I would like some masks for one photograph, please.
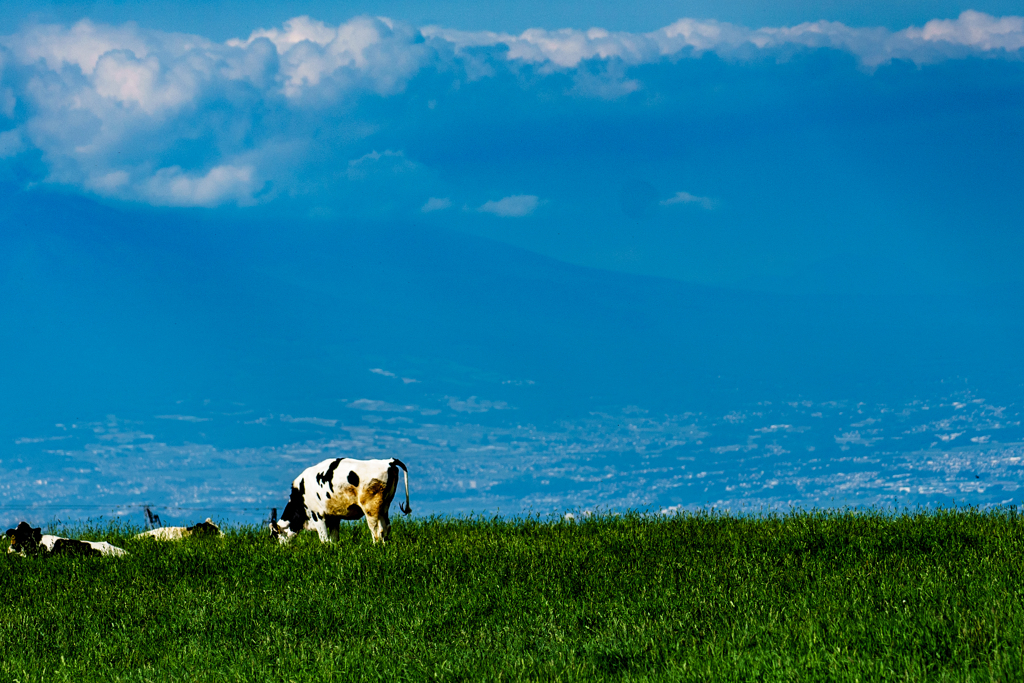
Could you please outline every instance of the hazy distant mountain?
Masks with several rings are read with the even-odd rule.
[[[907,396],[945,378],[967,376],[1016,385],[1020,366],[1021,299],[1012,287],[962,293],[898,288],[898,283],[859,292],[848,284],[859,274],[868,278],[882,261],[846,264],[858,272],[822,272],[785,294],[720,289],[573,266],[493,241],[442,229],[398,224],[261,220],[258,211],[222,215],[117,210],[79,198],[13,194],[5,198],[0,235],[0,350],[5,361],[2,417],[8,429],[27,420],[48,423],[151,406],[155,411],[184,398],[235,401],[286,412],[379,390],[372,367],[417,381],[393,383],[386,399],[400,401],[411,391],[480,396],[512,402],[537,419],[579,415],[594,407],[640,403],[670,410],[774,394],[848,395],[869,388],[875,396]]]

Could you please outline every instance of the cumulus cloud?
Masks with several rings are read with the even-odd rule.
[[[981,53],[995,50],[1018,51],[1024,46],[1024,17],[995,17],[968,9],[955,20],[931,20],[923,27],[911,27],[894,33],[883,28],[853,28],[838,22],[821,21],[804,23],[791,27],[768,27],[752,29],[724,22],[684,18],[658,30],[647,33],[612,32],[597,28],[587,30],[565,29],[557,30],[529,29],[518,35],[483,31],[467,32],[432,26],[421,29],[424,35],[444,39],[462,51],[475,47],[504,45],[508,48],[507,59],[565,69],[577,67],[582,61],[615,59],[631,65],[655,62],[667,56],[684,55],[698,56],[709,51],[729,58],[746,58],[788,46],[837,49],[854,53],[867,67],[876,66],[894,59],[905,59],[920,63],[965,56],[961,46]]]
[[[910,40],[918,39],[929,42],[943,42],[968,46],[981,50],[999,50],[1016,51],[1024,47],[1024,17],[1004,17],[998,18],[976,11],[964,11],[957,20],[944,20],[934,19],[926,23],[922,29],[909,28],[902,33]]]
[[[295,173],[310,156],[326,150],[310,148],[311,139],[325,124],[340,147],[361,140],[374,126],[338,123],[344,112],[324,117],[323,105],[336,106],[357,92],[386,96],[402,91],[408,79],[423,67],[429,51],[414,28],[362,16],[333,28],[301,16],[276,29],[256,31],[247,39],[216,43],[201,37],[144,30],[132,24],[114,27],[83,20],[72,26],[35,25],[0,39],[0,52],[5,53],[0,90],[0,111],[11,118],[19,102],[24,113],[0,142],[0,153],[7,157],[36,148],[46,161],[48,176],[39,179],[78,187],[100,195],[161,205],[200,206],[253,202],[269,179],[285,184],[285,190],[297,191]],[[387,150],[352,159],[347,169],[349,179],[363,178],[383,162],[391,172],[414,166],[398,152]]]
[[[88,19],[83,19],[68,29],[58,25],[42,25],[30,26],[21,32],[4,38],[2,42],[23,64],[30,64],[42,61],[49,70],[57,72],[65,66],[76,66],[83,75],[91,75],[103,55],[118,51],[130,52],[136,57],[145,59],[149,54],[154,40],[162,43],[167,35],[154,32],[146,35],[131,23],[118,27],[95,24]]]
[[[404,153],[400,151],[385,150],[382,154],[375,150],[348,162],[347,176],[351,180],[362,179],[373,173],[393,174],[415,169],[415,164],[405,157]]]
[[[449,198],[440,198],[430,197],[427,201],[421,208],[421,212],[426,213],[446,209],[448,208],[453,204]]]
[[[260,29],[252,32],[247,40],[233,39],[226,42],[228,46],[246,48],[261,39],[270,40],[280,57],[284,95],[297,98],[306,89],[318,86],[326,78],[344,70],[352,81],[362,81],[381,95],[399,91],[407,80],[421,68],[430,57],[431,51],[417,39],[417,31],[410,26],[398,24],[386,18],[358,17],[337,27],[328,26],[307,16],[301,16],[286,21],[281,29]]]
[[[539,197],[532,195],[513,195],[494,201],[489,201],[485,203],[477,209],[480,212],[489,213],[503,217],[522,217],[531,214],[537,207],[539,203]]]
[[[239,203],[244,203],[249,199],[256,188],[253,168],[224,165],[215,167],[203,175],[191,175],[184,172],[178,167],[161,169],[139,187],[140,194],[155,205],[180,206],[215,206],[232,200]]]
[[[570,87],[558,86],[567,97],[614,99],[645,91],[635,65],[670,64],[711,52],[734,62],[771,59],[782,62],[799,49],[831,49],[853,54],[868,71],[896,58],[921,64],[973,56],[1019,60],[1024,49],[1024,17],[996,17],[968,10],[955,19],[937,19],[896,32],[881,28],[856,28],[828,21],[752,29],[724,22],[684,19],[648,33],[532,28],[518,35],[413,26],[382,18],[360,16],[335,26],[304,16],[221,43],[199,36],[144,29],[131,23],[115,27],[83,20],[71,26],[31,24],[0,40],[0,160],[35,153],[41,164],[21,166],[39,174],[24,181],[58,183],[102,196],[157,205],[214,207],[329,191],[376,175],[392,184],[396,173],[425,167],[420,160],[406,156],[404,141],[368,139],[408,128],[408,111],[442,112],[462,85],[514,72],[529,64],[539,79],[521,81],[521,88],[533,88],[548,75],[569,76]],[[535,195],[518,195],[484,203],[477,211],[508,217],[529,215],[540,203]],[[435,197],[419,205],[429,190],[421,189],[387,205],[428,212],[450,207],[450,198]],[[409,103],[400,99],[416,78],[421,89]]]
[[[661,205],[666,206],[677,204],[687,204],[694,203],[707,210],[715,209],[716,203],[712,198],[693,195],[684,191],[680,191],[670,198],[659,202]]]

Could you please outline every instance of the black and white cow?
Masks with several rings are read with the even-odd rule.
[[[6,536],[11,540],[7,553],[18,553],[23,555],[39,552],[54,555],[103,556],[101,555],[119,556],[126,555],[125,551],[106,542],[96,542],[68,539],[52,535],[43,535],[40,528],[34,528],[23,521],[14,529],[7,529]]]
[[[387,541],[390,534],[389,508],[397,489],[400,467],[405,473],[406,505],[398,504],[401,511],[407,515],[412,511],[409,505],[408,476],[406,465],[396,458],[385,460],[360,460],[340,458],[326,460],[303,471],[293,482],[289,500],[280,519],[271,523],[271,532],[282,544],[303,529],[316,530],[322,542],[338,541],[340,520],[357,520],[365,515],[374,543]]]
[[[215,537],[223,537],[224,535],[216,524],[212,522],[212,518],[207,518],[205,522],[201,522],[189,527],[160,527],[136,534],[136,538],[152,538],[156,540],[178,540],[192,536]]]

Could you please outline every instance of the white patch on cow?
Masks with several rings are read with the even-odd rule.
[[[187,534],[186,527],[161,527],[137,534],[137,538],[144,538],[148,537],[158,540],[176,540],[184,538]]]

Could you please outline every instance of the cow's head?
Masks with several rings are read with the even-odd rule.
[[[6,535],[10,541],[10,546],[7,552],[20,553],[33,553],[39,550],[42,536],[40,528],[34,528],[23,521],[14,529],[7,529]]]
[[[289,521],[285,520],[278,520],[276,521],[272,521],[269,525],[271,534],[280,544],[285,544],[297,533],[291,530]]]
[[[273,511],[270,523],[271,535],[281,543],[284,544],[304,528],[308,520],[308,516],[304,501],[305,489],[305,481],[301,480],[298,487],[292,486],[290,496],[280,519],[276,519],[276,507]]]
[[[212,522],[212,518],[207,518],[205,522],[201,522],[186,528],[190,535],[197,536],[222,536],[219,526]]]

